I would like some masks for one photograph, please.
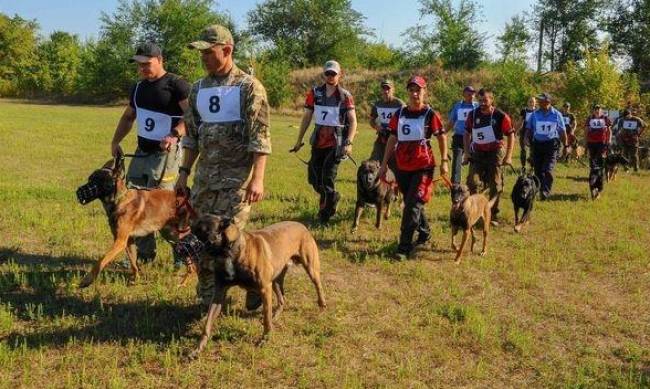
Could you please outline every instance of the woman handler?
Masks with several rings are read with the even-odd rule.
[[[397,168],[395,173],[400,190],[404,197],[404,207],[401,225],[401,233],[395,259],[402,260],[407,258],[411,253],[415,245],[424,244],[430,240],[430,232],[425,213],[424,206],[431,198],[434,167],[436,163],[430,141],[431,136],[436,136],[442,160],[441,175],[446,175],[448,171],[447,142],[440,114],[425,103],[426,93],[426,80],[420,76],[414,76],[407,82],[408,100],[407,106],[398,110],[389,123],[390,133],[380,172],[380,177],[384,177],[387,167],[387,163],[394,154]],[[413,237],[416,229],[418,233],[417,241],[413,244]]]

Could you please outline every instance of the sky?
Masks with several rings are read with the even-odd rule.
[[[40,26],[42,34],[47,35],[53,31],[60,30],[76,34],[83,38],[97,38],[100,26],[99,18],[102,11],[111,13],[117,8],[118,0],[75,0],[57,1],[35,0],[0,0],[0,12],[10,16],[17,14],[26,19],[36,19]],[[366,17],[365,25],[373,29],[378,39],[398,48],[403,42],[402,33],[408,28],[421,22],[419,16],[419,2],[415,0],[352,0],[352,7]],[[533,0],[476,0],[482,7],[482,22],[476,26],[479,31],[486,33],[485,47],[493,57],[496,50],[496,37],[502,33],[505,24],[513,16],[532,9]],[[259,1],[253,0],[219,0],[216,10],[230,14],[239,28],[245,27],[246,15]]]

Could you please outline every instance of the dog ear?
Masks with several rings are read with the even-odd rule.
[[[110,159],[100,168],[103,169],[108,169],[113,170],[115,161],[114,159]]]
[[[240,231],[238,227],[234,223],[230,223],[223,231],[224,236],[228,242],[232,242],[236,241],[239,237],[240,235]]]
[[[121,176],[123,171],[125,167],[124,162],[124,157],[120,154],[118,154],[114,159],[113,166],[112,171],[113,169],[113,175],[116,176]]]

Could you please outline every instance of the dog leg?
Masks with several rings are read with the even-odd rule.
[[[132,283],[135,283],[139,278],[139,269],[137,263],[137,253],[135,244],[133,238],[129,238],[127,242],[126,251],[127,256],[129,260],[131,266],[132,276]]]
[[[385,207],[384,219],[387,220],[390,218],[390,210],[391,202],[392,202],[390,199],[386,202]]]
[[[383,200],[381,200],[377,202],[376,207],[376,220],[375,227],[380,230],[382,217],[383,209]]]
[[[483,220],[484,218],[483,236],[482,251],[480,252],[480,256],[485,256],[487,252],[487,245],[488,235],[490,227],[491,217],[491,211],[490,209],[486,209],[484,213]]]
[[[189,280],[193,274],[198,274],[198,272],[197,267],[193,258],[189,258],[189,262],[187,265],[186,273],[181,280],[181,281],[178,285],[178,287],[185,287],[189,281]]]
[[[203,333],[198,346],[189,356],[190,359],[196,359],[205,347],[210,339],[213,325],[215,320],[219,317],[224,302],[227,289],[218,286],[213,296],[207,316]]]
[[[273,290],[275,295],[278,302],[278,303],[277,307],[273,310],[272,318],[273,320],[277,320],[277,319],[281,313],[282,313],[285,302],[284,298],[283,293],[279,284],[280,283],[278,283],[274,281],[273,284]]]
[[[456,264],[460,264],[461,260],[461,256],[468,238],[470,233],[470,229],[463,230],[463,234],[459,249],[458,248],[456,256],[455,258],[455,262]]]
[[[311,248],[307,249],[303,247],[300,260],[304,268],[315,287],[317,294],[319,307],[323,309],[326,308],[326,304],[320,276],[320,261],[318,249],[315,241],[310,236],[310,242],[305,242],[303,246],[311,245]]]
[[[474,250],[475,244],[477,240],[475,234],[474,228],[472,227],[470,227],[471,237],[471,241],[470,252],[474,254]]]
[[[120,252],[126,248],[128,239],[128,233],[125,231],[117,231],[117,237],[111,249],[107,252],[103,258],[94,265],[92,270],[84,277],[80,283],[79,287],[82,288],[88,287],[90,285],[95,281],[99,274],[117,255]]]
[[[458,228],[452,225],[451,230],[451,246],[454,251],[458,251],[458,248],[454,240],[455,240],[455,236],[457,233],[458,232]]]
[[[364,204],[357,201],[355,210],[355,214],[352,229],[351,233],[355,233],[357,231],[360,220],[360,218],[362,214],[364,206]]]
[[[519,210],[516,206],[514,209],[514,230],[515,232],[519,232],[521,228],[519,226]],[[522,216],[522,220],[525,215],[525,211],[524,214]]]
[[[260,292],[262,298],[263,308],[263,319],[264,331],[262,336],[256,343],[257,346],[261,346],[268,341],[271,332],[273,328],[272,317],[272,303],[273,283],[271,282],[262,287]]]

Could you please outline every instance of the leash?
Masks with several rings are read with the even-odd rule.
[[[432,184],[435,184],[436,182],[443,181],[444,186],[450,189],[452,188],[452,184],[448,177],[445,175],[441,175],[437,178],[432,180]]]
[[[504,165],[510,167],[512,173],[517,176],[520,174],[518,173],[517,173],[513,165],[511,164],[506,164]],[[525,172],[525,168],[523,168],[524,173]]]

